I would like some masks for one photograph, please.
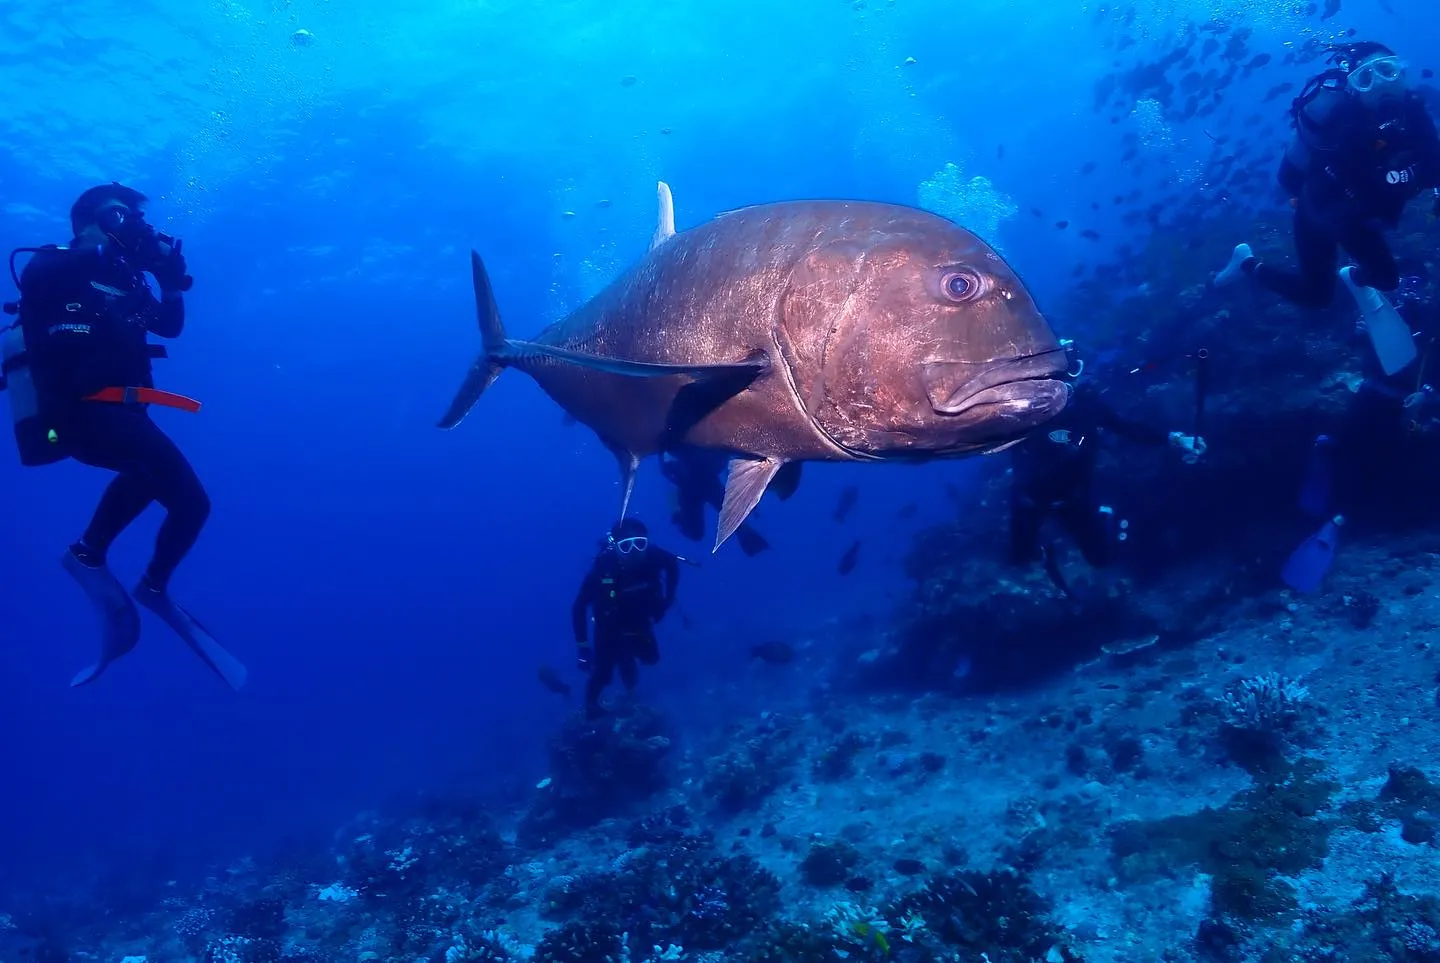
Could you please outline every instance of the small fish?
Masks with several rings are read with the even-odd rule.
[[[848,485],[841,492],[832,516],[835,522],[843,522],[856,504],[858,497],[858,487],[854,485]]]
[[[1275,85],[1269,89],[1262,98],[1262,102],[1270,102],[1293,88],[1294,84],[1290,82],[1284,82]]]
[[[571,685],[560,678],[557,672],[549,665],[540,667],[537,674],[538,681],[547,689],[555,694],[567,697],[571,695],[572,689]]]
[[[997,148],[996,158],[999,160],[1003,159],[1005,155],[1005,148],[1004,144],[1000,144]]]
[[[781,665],[790,663],[794,660],[795,654],[793,647],[784,641],[772,640],[752,646],[750,653],[752,659],[758,659],[770,665]]]
[[[1423,68],[1421,71],[1421,77],[1425,79],[1430,79],[1435,76],[1434,71],[1430,68]]]
[[[855,568],[858,561],[858,555],[861,543],[857,540],[849,547],[839,561],[837,568],[837,573],[842,576],[850,574]]]
[[[902,519],[906,519],[913,518],[918,512],[918,506],[915,502],[910,502],[901,507],[897,513],[897,518]]]
[[[1100,234],[1092,229],[1086,229],[1079,232],[1079,236],[1089,240],[1096,241],[1100,239]]]
[[[1061,220],[1056,222],[1055,227],[1060,230],[1064,230],[1068,228],[1069,224],[1068,220]]]
[[[1087,161],[1082,166],[1078,172],[1082,175],[1090,174],[1095,171],[1098,165],[1095,161]]]

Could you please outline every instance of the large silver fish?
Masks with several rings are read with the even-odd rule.
[[[570,415],[592,428],[620,461],[626,510],[638,464],[646,456],[688,445],[732,454],[715,549],[735,531],[782,469],[810,460],[852,461],[915,460],[999,451],[1060,412],[1068,400],[1065,352],[1015,272],[981,238],[935,214],[895,204],[832,200],[782,202],[744,208],[676,234],[670,189],[661,182],[659,226],[646,256],[591,301],[526,342],[507,338],[482,259],[472,251],[472,270],[483,348],[439,426],[455,427],[505,367],[524,370]]]

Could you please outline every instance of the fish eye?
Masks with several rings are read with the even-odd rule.
[[[964,272],[951,272],[944,276],[941,287],[947,297],[955,301],[964,301],[969,300],[975,296],[981,287],[979,280],[972,274]]]

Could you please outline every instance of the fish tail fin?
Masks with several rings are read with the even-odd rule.
[[[477,318],[482,340],[482,348],[438,426],[443,429],[453,428],[463,420],[482,395],[499,376],[504,367],[509,344],[487,271],[479,254],[472,250],[472,272]]]

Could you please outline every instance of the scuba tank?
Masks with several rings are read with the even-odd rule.
[[[8,393],[14,432],[22,466],[35,466],[53,463],[65,457],[58,449],[53,431],[47,430],[40,419],[38,397],[29,365],[23,330],[18,321],[4,330],[0,338],[0,384]]]
[[[60,450],[55,433],[41,421],[38,394],[29,362],[29,356],[21,322],[17,319],[0,333],[0,389],[8,393],[14,434],[22,466],[36,466],[54,463],[66,457]],[[11,274],[19,287],[14,265],[15,256],[20,253],[32,253],[37,249],[19,249],[10,255]],[[2,306],[7,315],[18,315],[21,305],[17,302],[7,302]]]

